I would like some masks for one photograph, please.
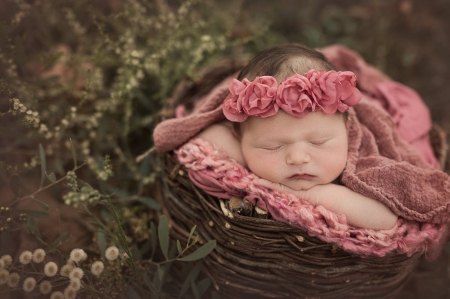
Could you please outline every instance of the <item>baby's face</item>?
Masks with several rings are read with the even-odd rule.
[[[280,183],[294,190],[306,190],[316,185],[330,183],[340,175],[346,165],[348,145],[347,127],[342,115],[328,115],[321,112],[308,113],[304,118],[296,118],[281,110],[275,115],[267,118],[249,117],[241,126],[241,150],[249,169],[258,176],[276,183]]]

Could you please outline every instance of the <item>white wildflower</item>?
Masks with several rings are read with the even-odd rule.
[[[33,253],[32,259],[34,263],[41,263],[44,259],[46,255],[46,252],[42,249],[38,248],[40,249],[36,249]]]
[[[81,280],[84,274],[83,270],[80,268],[75,268],[69,273],[69,277],[70,279],[77,278]]]
[[[52,262],[48,262],[44,267],[44,274],[49,277],[52,277],[56,275],[58,271],[58,267],[56,263]]]
[[[10,273],[8,279],[7,283],[9,287],[14,288],[18,286],[20,279],[20,277],[18,273]]]
[[[21,253],[19,257],[19,260],[21,264],[25,265],[30,263],[32,259],[32,253],[29,251],[25,251]]]
[[[45,295],[50,293],[52,289],[52,285],[50,281],[46,280],[45,280],[40,283],[39,288],[40,292]]]
[[[29,277],[25,279],[23,283],[23,290],[26,292],[32,292],[34,289],[36,285],[36,281],[33,277]]]
[[[105,252],[105,256],[108,260],[113,261],[119,256],[119,251],[117,247],[115,246],[110,246],[112,247],[108,247]]]
[[[104,269],[104,265],[102,261],[95,261],[91,266],[91,273],[96,276],[100,275],[103,271]]]
[[[9,274],[9,272],[8,271],[4,269],[0,269],[0,285],[2,285],[8,282]]]

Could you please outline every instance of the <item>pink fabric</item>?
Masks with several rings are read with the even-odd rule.
[[[430,144],[428,134],[432,125],[430,114],[428,109],[418,94],[409,87],[393,81],[374,67],[369,65],[355,52],[347,48],[340,45],[334,45],[319,49],[325,56],[337,69],[350,71],[356,74],[358,81],[358,85],[364,96],[375,102],[386,110],[395,121],[401,137],[418,149],[423,159],[437,169],[439,169],[439,163],[434,154]]]
[[[362,255],[384,256],[392,252],[405,253],[410,255],[416,252],[424,252],[433,255],[433,248],[439,248],[439,242],[444,239],[446,225],[430,224],[423,224],[399,218],[397,224],[391,229],[377,231],[352,227],[347,224],[345,216],[333,213],[320,206],[315,206],[309,202],[291,194],[272,191],[253,183],[256,176],[202,139],[197,138],[191,140],[176,151],[179,161],[189,169],[189,173],[195,173],[195,176],[190,176],[194,183],[202,188],[206,185],[209,190],[219,187],[212,195],[218,194],[223,198],[230,198],[236,193],[243,191],[247,194],[245,198],[249,200],[254,204],[268,210],[274,219],[305,231],[310,235],[327,242],[335,243],[346,251]],[[231,190],[230,194],[219,193],[224,189]],[[212,182],[209,178],[215,178],[216,182]]]
[[[289,77],[278,85],[276,79],[271,76],[263,76],[257,77],[252,81],[247,80],[246,78],[241,81],[234,79],[231,82],[229,88],[230,93],[226,97],[222,106],[225,117],[229,120],[235,122],[243,122],[250,116],[269,117],[275,115],[280,108],[289,114],[295,117],[304,117],[307,113],[317,111],[322,111],[327,114],[333,114],[337,112],[345,112],[352,106],[356,105],[362,98],[360,91],[356,87],[356,76],[351,72],[337,72],[333,70],[327,72],[323,70],[310,70],[303,76],[299,74],[295,74]]]

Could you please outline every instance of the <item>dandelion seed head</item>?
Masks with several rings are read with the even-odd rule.
[[[45,264],[44,269],[44,274],[49,277],[52,277],[56,275],[58,271],[58,267],[56,263],[52,262],[49,262]]]
[[[58,291],[54,292],[53,292],[50,297],[50,299],[64,299],[64,294],[62,292]]]
[[[23,290],[26,292],[32,292],[34,289],[36,285],[36,281],[33,277],[29,277],[25,279],[23,283]]]
[[[70,272],[74,269],[74,266],[71,264],[67,264],[62,267],[61,266],[60,275],[65,277],[69,277]]]
[[[33,253],[32,259],[34,263],[41,263],[44,259],[46,255],[46,252],[42,249],[38,248],[40,249],[36,249]]]
[[[5,284],[8,280],[9,276],[9,272],[4,269],[0,269],[0,285],[1,285]]]
[[[18,286],[20,279],[20,278],[19,274],[14,272],[15,273],[10,273],[8,279],[7,283],[9,287],[14,288]]]
[[[6,266],[5,265],[4,261],[0,259],[0,269],[2,269]]]
[[[69,287],[70,287],[76,291],[78,291],[81,287],[81,280],[77,278],[73,278],[70,280]]]
[[[0,260],[2,260],[5,264],[5,266],[11,266],[12,262],[12,257],[8,254],[6,254],[0,258]]]
[[[77,249],[73,249],[70,254],[70,257],[73,261],[78,263],[79,262],[83,260],[83,258],[86,254],[83,249],[75,248]]]
[[[74,268],[74,269],[70,271],[69,276],[70,279],[77,278],[81,280],[84,274],[83,270],[80,268]]]
[[[20,263],[24,265],[29,264],[31,262],[32,258],[32,253],[29,251],[24,251],[20,254],[19,259]]]
[[[105,252],[105,256],[108,260],[113,261],[119,256],[119,251],[117,247],[115,246],[110,246],[112,247],[108,247]]]
[[[101,274],[102,274],[103,270],[104,268],[105,270],[105,266],[102,261],[97,261],[93,263],[91,267],[91,273],[97,276]]]
[[[51,282],[47,280],[45,280],[41,282],[39,286],[39,291],[43,294],[49,294],[51,292],[52,288]]]
[[[64,290],[64,298],[67,299],[72,299],[76,298],[77,291],[73,289],[70,286],[68,287]]]

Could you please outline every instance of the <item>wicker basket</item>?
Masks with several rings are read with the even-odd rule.
[[[393,254],[382,257],[361,257],[344,251],[333,244],[326,243],[309,235],[305,232],[274,220],[245,216],[237,214],[231,219],[223,214],[218,198],[208,195],[191,182],[184,167],[178,163],[176,156],[172,152],[160,156],[165,174],[156,194],[163,207],[163,213],[168,217],[171,224],[171,237],[186,241],[192,226],[197,225],[197,231],[200,237],[200,243],[213,239],[217,240],[217,248],[204,259],[205,264],[203,270],[211,279],[215,288],[223,298],[320,298],[324,299],[349,298],[396,298],[420,259],[420,253],[412,256]],[[431,139],[442,166],[446,164],[448,151],[445,133],[438,127],[434,127]],[[185,103],[193,99],[198,87],[185,84],[185,92],[179,92],[174,101]],[[234,69],[238,64],[227,69],[221,66],[216,80],[208,82],[211,87]]]

